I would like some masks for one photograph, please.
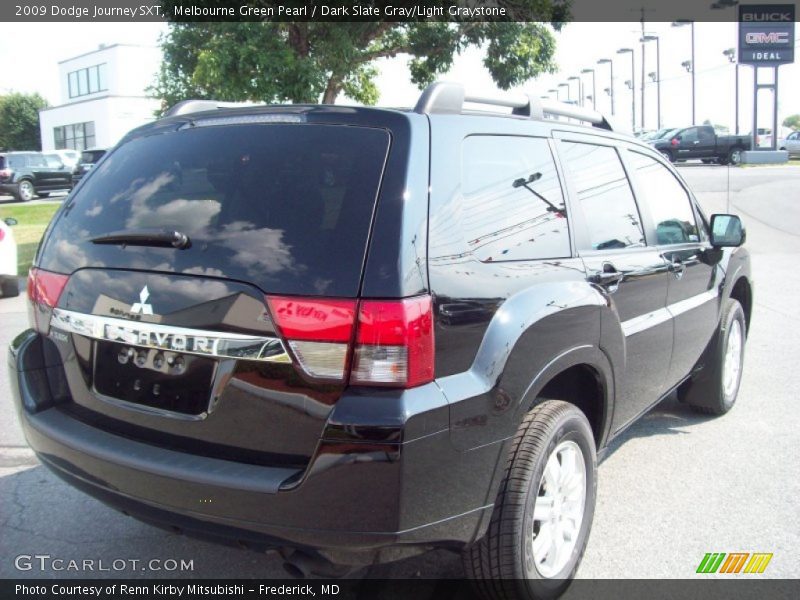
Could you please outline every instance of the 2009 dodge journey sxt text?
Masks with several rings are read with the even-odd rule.
[[[482,103],[454,84],[433,84],[410,111],[330,106],[223,107],[205,100],[184,102],[159,121],[133,131],[83,178],[56,216],[42,243],[29,279],[31,326],[11,344],[10,365],[19,412],[28,441],[43,463],[74,486],[135,517],[190,534],[278,550],[296,573],[334,574],[440,547],[463,552],[465,568],[487,598],[550,597],[566,588],[584,553],[595,506],[597,459],[615,436],[669,392],[707,413],[724,414],[736,401],[752,304],[751,272],[742,224],[735,215],[704,216],[683,180],[656,151],[614,131],[599,114],[570,105],[544,105],[533,99],[488,99],[512,109],[511,115],[463,110],[463,103]]]

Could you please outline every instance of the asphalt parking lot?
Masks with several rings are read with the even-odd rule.
[[[668,398],[628,431],[599,468],[598,502],[589,546],[577,576],[585,578],[691,578],[706,552],[767,552],[775,554],[763,577],[800,578],[800,468],[795,375],[800,347],[800,166],[732,169],[706,166],[680,167],[707,212],[739,212],[746,224],[755,280],[755,305],[739,402],[732,412],[719,419],[699,416]],[[0,577],[284,577],[279,557],[198,542],[136,522],[73,490],[40,466],[26,446],[11,405],[8,379],[4,367],[0,374],[0,534],[3,538]],[[65,559],[158,559],[193,560],[193,571],[144,572],[131,567],[121,571],[89,573],[15,568],[15,557],[22,554],[44,554]],[[442,551],[371,570],[370,575],[384,577],[460,577],[460,563],[457,556]],[[0,359],[5,363],[8,342],[26,325],[24,299],[0,299]]]

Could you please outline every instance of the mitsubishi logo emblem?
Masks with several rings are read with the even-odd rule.
[[[132,304],[130,313],[137,314],[153,315],[152,305],[147,303],[149,296],[149,291],[146,284],[139,293],[139,301]]]

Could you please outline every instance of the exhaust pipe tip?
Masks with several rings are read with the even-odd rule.
[[[283,563],[283,567],[289,576],[295,579],[305,579],[308,575],[301,569],[296,565],[290,562],[286,561]]]

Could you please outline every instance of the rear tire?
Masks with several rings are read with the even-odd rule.
[[[665,150],[661,150],[659,151],[666,160],[672,163],[676,161],[671,151]]]
[[[688,404],[696,411],[701,413],[720,416],[731,410],[737,399],[743,369],[746,334],[746,321],[741,304],[736,299],[728,299],[716,335],[706,367],[694,377],[683,384],[678,391],[679,400]]]
[[[36,193],[35,189],[32,182],[28,180],[21,180],[17,185],[17,190],[14,195],[18,200],[23,202],[27,202],[31,200],[35,197]]]
[[[50,193],[48,192],[37,192],[36,196],[37,195],[40,198],[46,198],[50,196]]]
[[[591,426],[582,411],[572,404],[556,400],[545,400],[526,415],[512,442],[505,471],[488,529],[484,537],[465,550],[463,555],[464,569],[481,595],[488,600],[526,600],[558,597],[569,586],[584,553],[593,518],[596,493],[596,450]]]

